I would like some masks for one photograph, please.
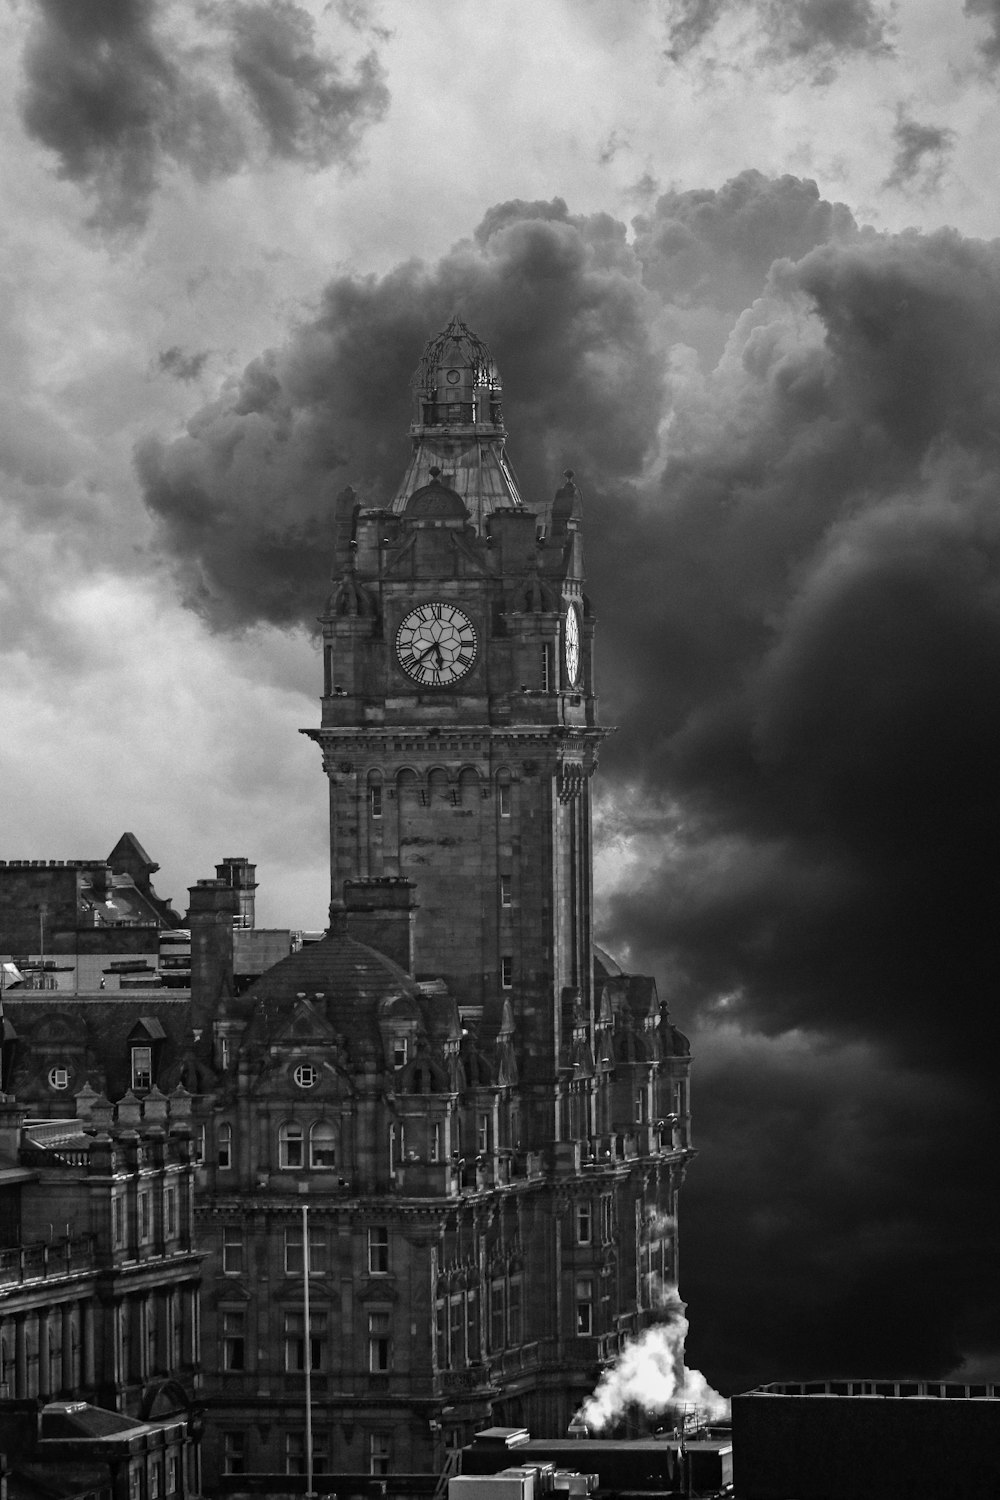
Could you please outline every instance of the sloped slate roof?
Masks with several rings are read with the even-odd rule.
[[[316,1006],[334,1031],[343,1035],[354,1062],[367,1055],[380,1066],[383,1062],[381,1034],[378,1023],[381,1004],[405,996],[422,1018],[426,1014],[417,985],[400,967],[380,952],[336,930],[317,943],[310,944],[271,967],[240,997],[239,1006],[253,1011],[246,1038],[247,1042],[262,1042],[282,1029],[297,999],[302,996]]]

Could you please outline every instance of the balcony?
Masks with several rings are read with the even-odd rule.
[[[93,1236],[86,1235],[40,1242],[17,1248],[0,1251],[0,1286],[22,1285],[91,1272],[97,1268],[95,1240]]]

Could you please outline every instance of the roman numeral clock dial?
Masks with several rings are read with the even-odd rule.
[[[403,671],[419,685],[432,687],[452,685],[466,675],[474,664],[477,653],[477,637],[472,622],[462,610],[449,603],[432,601],[418,606],[405,615],[396,632],[395,647],[398,661]]]

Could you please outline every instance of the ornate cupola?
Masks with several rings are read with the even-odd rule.
[[[489,348],[456,316],[425,348],[413,378],[414,414],[410,429],[413,449],[410,462],[390,509],[402,513],[416,493],[437,478],[463,499],[477,532],[484,533],[486,519],[497,509],[521,508],[522,500],[505,452],[506,431],[503,424],[501,403],[502,387],[498,371]]]

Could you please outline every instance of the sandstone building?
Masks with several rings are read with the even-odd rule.
[[[594,614],[584,590],[582,498],[570,473],[550,501],[524,502],[507,458],[499,376],[488,349],[457,319],[426,348],[415,378],[411,463],[389,508],[369,509],[349,490],[337,500],[338,576],[323,614],[324,674],[321,725],[312,730],[329,783],[332,905],[327,937],[278,963],[239,996],[231,979],[232,892],[221,879],[191,890],[192,1024],[202,1074],[186,1080],[207,1127],[198,1230],[205,1250],[206,1484],[238,1488],[240,1473],[305,1473],[308,1428],[315,1471],[430,1474],[480,1427],[500,1423],[557,1436],[624,1340],[657,1316],[659,1286],[676,1279],[676,1195],[689,1153],[688,1052],[651,980],[626,975],[592,943],[591,781],[600,742],[593,671]]]

